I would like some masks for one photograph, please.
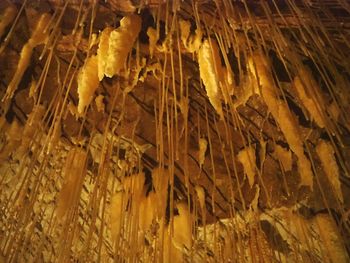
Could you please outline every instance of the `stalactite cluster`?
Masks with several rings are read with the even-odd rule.
[[[191,1],[69,0],[7,0],[0,3],[0,262],[350,262],[350,4],[344,0],[315,1],[311,0],[195,0]]]

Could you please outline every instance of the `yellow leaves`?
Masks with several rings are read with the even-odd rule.
[[[252,187],[254,183],[255,174],[256,164],[255,149],[251,146],[252,147],[247,147],[242,150],[239,152],[237,157],[240,162],[242,163],[244,170],[244,171],[247,176],[250,187]]]
[[[87,59],[85,65],[80,69],[77,80],[78,82],[78,92],[79,98],[78,109],[78,113],[81,114],[83,113],[85,108],[89,105],[93,98],[93,96],[99,84],[98,73],[98,61],[97,56],[92,56],[88,58]]]
[[[18,64],[17,69],[7,89],[5,98],[12,98],[15,91],[16,91],[17,87],[21,80],[25,71],[29,65],[33,49],[33,47],[28,43],[24,45],[20,54],[20,58]]]
[[[335,101],[334,101],[329,105],[328,110],[328,111],[330,115],[334,121],[338,121],[338,120],[340,116],[340,111],[339,107]]]
[[[330,143],[323,140],[320,140],[316,147],[316,151],[321,161],[322,166],[325,173],[334,191],[336,196],[341,203],[343,203],[343,196],[341,188],[341,185],[339,177],[339,170],[338,165],[335,158],[333,146]]]

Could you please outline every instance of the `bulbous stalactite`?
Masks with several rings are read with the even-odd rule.
[[[349,246],[349,181],[350,159],[349,100],[350,70],[348,61],[350,29],[349,9],[343,1],[259,1],[129,1],[105,0],[77,1],[29,1],[0,2],[0,192],[0,262],[246,262],[347,262]]]

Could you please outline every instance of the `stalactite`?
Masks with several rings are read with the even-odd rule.
[[[349,7],[341,0],[317,1],[227,1],[164,1],[158,0],[140,1],[94,0],[84,1],[25,0],[0,2],[0,220],[0,262],[311,262],[347,262],[349,257],[349,187],[350,161],[349,98],[347,88],[349,84]]]
[[[85,108],[89,105],[93,98],[93,96],[98,87],[99,83],[98,76],[98,60],[97,56],[93,56],[89,58],[88,58],[85,65],[82,67],[79,73],[78,78],[78,92],[79,96],[78,113],[82,114]]]
[[[5,30],[14,19],[17,12],[17,10],[15,6],[13,5],[9,5],[9,6],[5,8],[4,12],[2,14],[2,18],[0,22],[0,38],[3,35]]]
[[[22,78],[25,71],[29,65],[33,50],[37,46],[43,43],[46,39],[48,35],[48,31],[47,27],[50,20],[50,15],[48,14],[41,15],[31,36],[27,43],[24,45],[20,54],[20,58],[17,69],[13,77],[11,82],[10,82],[6,91],[6,94],[3,100],[12,98],[14,93],[16,90]]]

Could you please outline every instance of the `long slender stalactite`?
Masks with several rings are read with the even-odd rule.
[[[350,262],[350,4],[345,0],[215,0],[211,1],[117,0],[0,0],[0,262],[293,262]]]

